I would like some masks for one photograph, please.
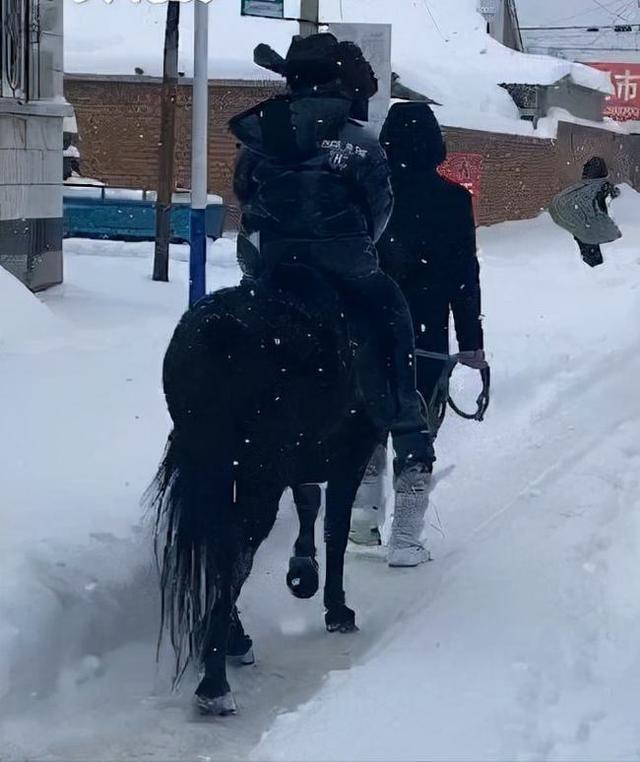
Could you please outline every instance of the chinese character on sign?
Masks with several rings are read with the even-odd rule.
[[[616,89],[616,94],[619,99],[625,102],[633,101],[637,99],[638,93],[638,83],[640,80],[640,76],[633,76],[627,68],[623,74],[617,74],[613,76]]]
[[[628,63],[590,63],[588,65],[608,73],[613,87],[613,94],[606,97],[605,103],[604,116],[619,121],[640,120],[640,64]]]

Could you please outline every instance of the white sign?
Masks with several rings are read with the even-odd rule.
[[[362,50],[364,55],[371,65],[378,80],[378,93],[369,101],[369,126],[378,135],[388,114],[391,97],[391,51],[392,29],[391,25],[385,24],[333,23],[328,25],[328,30],[335,35],[339,41],[351,41],[357,44]]]
[[[478,5],[478,11],[489,21],[494,19],[498,13],[500,5],[503,0],[479,0]]]

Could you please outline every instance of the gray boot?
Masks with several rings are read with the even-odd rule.
[[[430,560],[430,553],[421,541],[425,516],[428,507],[431,473],[421,463],[404,469],[395,479],[395,509],[388,554],[388,564],[392,567],[413,567]]]

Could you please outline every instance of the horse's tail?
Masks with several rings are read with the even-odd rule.
[[[169,437],[162,462],[147,494],[147,499],[155,514],[155,552],[160,576],[161,594],[161,627],[158,640],[159,652],[164,631],[168,631],[176,659],[175,684],[179,682],[192,659],[201,661],[206,647],[205,639],[218,586],[216,582],[225,543],[225,528],[233,502],[233,466],[221,445],[221,437],[230,432],[220,431],[213,434],[200,424],[186,430],[176,427]]]

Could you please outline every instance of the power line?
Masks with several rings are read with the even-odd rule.
[[[574,19],[583,17],[597,12],[594,8],[587,10],[583,10],[579,12],[566,17],[554,19],[551,23],[561,23],[565,21],[569,21]],[[612,6],[616,5],[620,6],[620,0],[612,0],[612,1],[602,5],[603,9],[609,12]]]
[[[606,31],[601,31],[596,37],[594,40],[590,40],[590,42],[591,46],[595,47],[598,42],[606,35]],[[598,46],[601,48],[602,46],[603,45]]]
[[[612,24],[605,24],[552,26],[524,27],[523,31],[528,37],[527,50],[531,52],[538,51],[564,51],[568,53],[577,51],[620,52],[634,53],[638,51],[638,38],[640,31],[640,23],[632,21],[621,14],[631,12],[631,6],[640,0],[625,0],[605,5],[599,0],[592,0],[593,3],[608,13],[616,20],[621,19],[620,23]]]
[[[608,30],[619,30],[623,27],[630,26],[636,26],[640,27],[640,22],[630,22],[620,25],[602,25],[598,24],[588,25],[548,26],[539,26],[521,27],[521,31],[560,31],[579,30],[588,32],[591,30],[595,31]],[[621,30],[620,33],[624,31],[633,31],[631,30]]]
[[[617,11],[611,10],[598,0],[590,0],[601,9],[619,18],[628,23],[630,21],[621,14],[627,12],[630,10],[634,0],[627,0],[620,5]]]
[[[431,10],[427,0],[423,0],[423,2],[427,12],[431,19],[436,29],[440,35],[444,40],[444,36]]]
[[[594,52],[600,52],[604,53],[615,52],[627,52],[625,53],[639,52],[638,47],[632,48],[595,47],[585,46],[574,46],[540,45],[538,46],[530,47],[528,51],[548,51],[552,50],[557,51],[571,51]]]

